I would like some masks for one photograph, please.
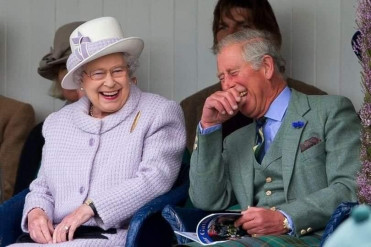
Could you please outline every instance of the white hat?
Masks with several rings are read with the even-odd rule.
[[[76,28],[72,33],[70,37],[70,46],[72,52],[68,59],[66,64],[68,72],[62,81],[62,87],[66,89],[76,89],[80,88],[79,82],[74,81],[74,72],[83,65],[100,57],[110,54],[120,52],[125,52],[135,57],[139,57],[144,47],[144,43],[142,39],[137,37],[132,37],[124,38],[124,35],[120,25],[116,19],[112,17],[102,17],[88,21]]]

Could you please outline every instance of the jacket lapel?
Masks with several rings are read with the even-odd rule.
[[[288,199],[287,197],[289,184],[291,180],[294,166],[296,162],[296,156],[302,134],[307,124],[307,120],[303,117],[310,109],[307,96],[296,91],[292,88],[292,94],[291,98],[286,114],[285,119],[282,125],[284,133],[284,138],[282,138],[282,172],[284,187],[286,201]],[[293,124],[294,122],[299,123],[297,122],[302,122],[302,127],[294,127]]]
[[[236,145],[234,157],[239,160],[236,160],[237,170],[240,171],[240,178],[245,191],[244,195],[247,197],[244,200],[247,205],[241,205],[241,207],[246,207],[244,206],[252,205],[253,201],[253,198],[248,198],[247,195],[253,195],[254,181],[254,162],[255,158],[253,153],[252,148],[255,142],[255,138],[250,138],[255,136],[256,130],[255,132],[256,124],[250,124],[242,129],[245,129],[241,133],[238,138],[238,145]]]

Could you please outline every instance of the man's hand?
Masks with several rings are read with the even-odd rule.
[[[283,222],[285,218],[281,212],[263,208],[255,207],[250,207],[246,210],[241,212],[242,215],[235,223],[236,228],[240,226],[245,230],[252,236],[271,235],[280,235],[288,233],[288,229],[284,227]]]
[[[50,243],[52,243],[52,236],[54,229],[52,223],[45,212],[42,209],[38,208],[33,208],[28,214],[28,228],[30,235],[30,236],[35,242],[43,244]]]
[[[204,105],[202,114],[201,119],[201,125],[204,129],[215,125],[223,123],[232,117],[238,112],[240,107],[245,101],[246,89],[242,86],[236,83],[236,86],[225,91],[218,91],[209,96],[206,100]]]
[[[53,238],[53,243],[57,243],[74,240],[73,239],[73,235],[77,228],[94,216],[94,213],[90,206],[83,204],[70,214],[65,217],[61,222],[61,223],[57,225],[54,231]]]

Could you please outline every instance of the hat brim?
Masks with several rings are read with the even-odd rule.
[[[111,54],[119,52],[126,52],[135,57],[139,57],[143,49],[144,45],[143,40],[137,37],[128,37],[130,38],[125,38],[118,41],[107,46],[96,52],[84,60],[79,63],[67,73],[63,79],[61,84],[64,89],[74,90],[80,88],[80,85],[73,80],[73,75],[76,70],[82,66],[98,58]]]
[[[57,65],[65,65],[68,58],[68,56],[65,56],[65,57],[49,62],[44,61],[40,62],[40,65],[37,70],[38,74],[45,78],[50,80],[54,80],[58,75],[58,70],[56,69],[60,67]]]

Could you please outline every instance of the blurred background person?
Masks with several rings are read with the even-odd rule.
[[[35,126],[35,115],[33,107],[31,105],[0,95],[0,176],[0,202],[8,199],[12,196],[16,177],[20,154],[25,141],[30,131]]]
[[[61,87],[62,78],[67,74],[66,62],[68,57],[71,53],[69,42],[69,37],[74,29],[85,22],[71,22],[59,27],[56,32],[54,37],[54,41],[49,53],[42,57],[37,70],[39,74],[46,79],[53,81],[49,91],[49,95],[55,98],[66,101],[67,104],[77,101],[84,93],[79,89],[75,90],[68,90]],[[34,127],[28,136],[21,153],[14,190],[14,195],[27,188],[36,176],[40,166],[42,149],[44,143],[44,139],[41,132],[42,131],[43,121]]]

